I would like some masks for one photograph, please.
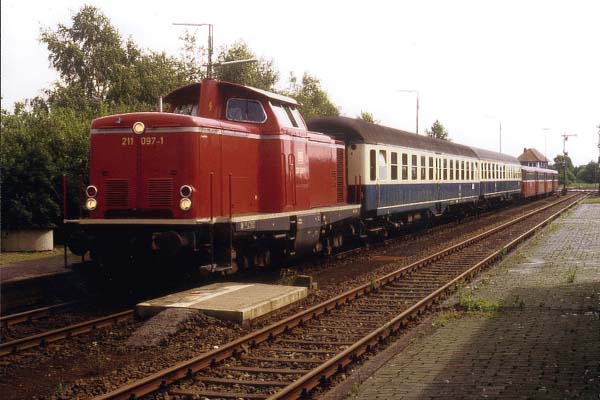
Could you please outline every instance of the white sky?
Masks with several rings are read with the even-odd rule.
[[[524,147],[535,147],[551,159],[562,150],[562,133],[578,134],[567,142],[567,149],[576,166],[598,159],[598,126],[600,118],[600,1],[583,1],[443,1],[325,1],[189,1],[59,0],[49,1],[1,0],[1,90],[3,107],[11,108],[14,101],[36,96],[58,77],[49,65],[47,50],[38,41],[41,26],[56,28],[58,23],[69,24],[71,16],[84,4],[95,4],[105,13],[124,38],[131,36],[141,47],[176,55],[180,52],[182,27],[172,26],[172,22],[213,23],[215,48],[243,38],[258,56],[274,59],[284,84],[290,70],[300,77],[304,70],[317,76],[333,101],[345,115],[355,117],[363,110],[371,112],[382,124],[410,131],[415,131],[415,94],[397,92],[401,89],[417,89],[420,95],[419,129],[421,133],[437,119],[442,122],[455,142],[497,151],[499,146],[499,121],[502,125],[502,152],[518,156]],[[207,28],[199,28],[199,40],[206,41]]]

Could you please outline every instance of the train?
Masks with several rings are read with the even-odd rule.
[[[165,112],[142,112],[105,116],[92,121],[90,133],[90,170],[84,205],[88,216],[64,221],[68,231],[68,247],[76,255],[90,254],[91,258],[102,265],[134,264],[143,266],[166,261],[169,266],[197,267],[212,271],[233,271],[276,264],[286,259],[317,253],[328,254],[340,249],[348,241],[384,237],[391,231],[446,215],[459,214],[516,198],[529,198],[555,193],[557,186],[557,171],[523,166],[512,156],[419,135],[347,117],[322,117],[306,122],[299,111],[300,104],[293,98],[244,85],[212,79],[205,79],[172,91],[163,100],[169,105]]]

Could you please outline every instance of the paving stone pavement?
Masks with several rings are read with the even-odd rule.
[[[518,399],[600,399],[600,204],[582,204],[553,223],[466,288],[445,303],[449,306],[458,303],[460,295],[472,294],[475,299],[484,299],[500,306],[500,310],[488,312],[441,312],[434,320],[438,328],[416,339],[358,387],[354,387],[347,398],[366,399],[476,399],[487,398]]]

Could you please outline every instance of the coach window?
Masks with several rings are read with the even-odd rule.
[[[469,180],[470,172],[469,166],[469,162],[467,160],[465,167],[465,172],[466,180]]]
[[[375,181],[376,179],[376,150],[370,150],[370,179],[371,181]]]
[[[434,164],[433,157],[429,157],[429,180],[433,181],[434,179]]]
[[[447,180],[448,178],[448,161],[447,159],[443,159],[443,180]]]
[[[402,180],[407,180],[408,178],[408,156],[406,153],[402,153]]]
[[[417,180],[417,174],[418,176],[417,167],[418,169],[417,163],[417,159],[418,159],[417,155],[412,155],[411,158],[411,180]]]
[[[397,152],[391,152],[391,179],[394,180],[398,180],[398,156]]]
[[[474,163],[472,162],[470,162],[470,175],[471,173],[470,178],[472,180],[474,180],[475,176],[474,171]]]
[[[455,178],[457,181],[460,180],[460,161],[458,160],[456,160],[456,173]]]
[[[267,118],[265,111],[261,103],[255,100],[234,98],[230,98],[227,102],[227,106],[226,115],[228,120],[244,122],[259,123],[264,123]]]
[[[387,152],[384,150],[380,150],[378,160],[379,180],[387,180]]]
[[[420,179],[423,181],[427,180],[426,179],[426,158],[425,156],[421,156],[420,163],[421,170],[421,174]]]
[[[452,159],[449,162],[449,180],[453,180],[454,178],[454,163]]]
[[[464,160],[461,160],[461,167],[460,165],[461,173],[461,178],[459,179],[464,180],[465,178],[465,165]]]

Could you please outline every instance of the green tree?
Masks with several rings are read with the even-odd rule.
[[[361,111],[361,114],[356,118],[370,123],[377,124],[381,121],[375,119],[372,113],[371,113],[367,111]]]
[[[559,172],[559,184],[562,185],[564,184],[564,170],[563,168],[565,164],[562,160],[566,161],[566,184],[568,185],[576,180],[575,169],[571,160],[569,156],[564,157],[563,155],[559,154],[554,159],[554,164],[550,165],[549,167]]]
[[[335,116],[339,115],[339,108],[332,103],[327,94],[321,87],[319,79],[305,72],[300,83],[294,74],[290,74],[290,88],[283,93],[293,98],[301,103],[300,110],[306,121],[319,116]]]
[[[426,133],[429,137],[434,138],[445,140],[448,140],[448,133],[446,129],[444,128],[443,124],[438,121],[440,120],[437,120],[432,124],[431,129],[426,129]]]
[[[577,171],[577,181],[581,182],[590,183],[598,183],[598,163],[591,160],[588,164],[580,166]]]
[[[258,58],[256,62],[252,62],[220,66],[214,65],[214,75],[218,79],[250,86],[266,90],[272,91],[279,78],[279,74],[274,67],[273,60],[267,60],[263,58]],[[217,61],[219,63],[243,60],[255,59],[257,58],[246,43],[242,41],[238,41],[229,46],[225,46],[220,50]]]
[[[61,80],[51,89],[47,91],[48,104],[81,109],[94,109],[106,103],[111,105],[122,104],[129,104],[132,109],[144,110],[153,109],[158,97],[190,81],[183,61],[168,56],[163,52],[144,52],[130,39],[124,43],[118,31],[98,8],[85,5],[73,16],[71,27],[61,24],[54,30],[47,28],[42,30],[40,41],[48,47],[50,64],[59,72]]]

